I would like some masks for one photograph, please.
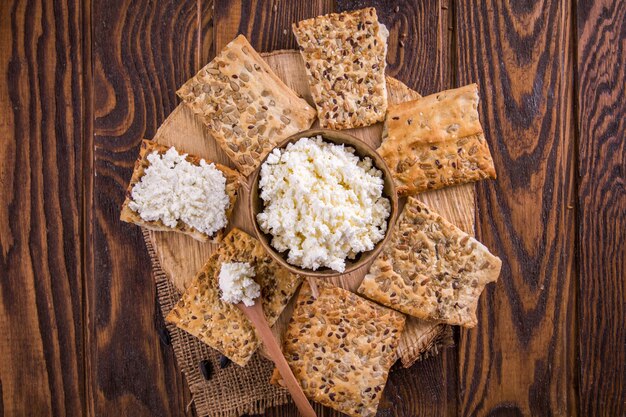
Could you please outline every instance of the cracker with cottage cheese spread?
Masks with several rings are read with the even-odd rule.
[[[253,326],[239,309],[232,304],[221,299],[221,294],[218,280],[222,263],[247,262],[256,270],[254,280],[260,285],[261,297],[255,301],[262,302],[264,311],[270,326],[274,324],[302,281],[300,277],[285,270],[268,255],[257,240],[235,227],[224,239],[221,246],[209,259],[202,269],[196,276],[177,304],[166,317],[167,321],[186,331],[220,352],[241,366],[245,366],[257,349],[260,343]]]
[[[419,99],[389,106],[383,132],[383,140],[378,152],[385,161],[393,174],[398,194],[407,195],[488,178],[497,178],[492,158],[479,120],[478,109],[479,96],[476,83],[459,88],[444,91]]]
[[[387,109],[387,92],[385,74],[388,32],[385,26],[379,23],[375,8],[371,7],[349,12],[334,13],[294,23],[293,28],[306,68],[311,93],[316,106],[321,127],[336,129],[344,129],[370,125],[383,120]]]
[[[382,304],[415,317],[469,327],[474,327],[477,323],[476,311],[478,299],[486,284],[497,281],[501,267],[501,260],[490,253],[485,246],[431,210],[425,204],[410,196],[406,205],[392,233],[390,240],[375,260],[358,289],[359,293]]]
[[[319,296],[315,298],[307,281],[302,285],[291,321],[284,337],[283,350],[285,357],[308,398],[351,416],[374,416],[385,386],[389,370],[396,358],[396,351],[405,322],[405,315],[369,301],[353,293],[320,280],[318,284]],[[282,384],[279,372],[275,369],[271,382],[275,384]]]
[[[133,188],[141,181],[150,165],[149,156],[156,152],[162,157],[172,148],[149,140],[142,140],[139,156],[135,163],[134,170],[126,193],[126,197],[122,207],[120,219],[126,222],[135,224],[150,230],[179,232],[190,236],[197,240],[205,242],[211,238],[214,243],[222,239],[226,225],[210,235],[179,219],[175,226],[168,226],[161,220],[145,220],[138,211],[133,209]],[[242,176],[236,171],[217,163],[213,163],[214,167],[222,173],[226,181],[224,191],[228,199],[224,214],[226,221],[229,221],[236,202],[239,188],[242,182]],[[185,160],[195,166],[200,166],[202,161],[211,164],[202,158],[191,155],[186,155]],[[191,193],[196,193],[200,190],[194,189]]]
[[[314,121],[315,110],[286,85],[282,81],[252,47],[243,35],[239,36],[231,42],[207,65],[176,92],[208,128],[211,135],[242,173],[247,176],[258,166],[268,152],[284,139],[300,131],[308,129]]]

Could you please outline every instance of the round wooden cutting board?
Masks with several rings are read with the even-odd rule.
[[[150,231],[149,237],[159,259],[161,267],[181,294],[212,253],[218,246],[214,244],[199,242],[184,234]],[[186,105],[180,104],[168,117],[158,130],[153,140],[164,145],[175,146],[180,150],[235,168],[205,127]],[[468,184],[420,194],[418,198],[469,234],[474,234],[474,185]],[[445,329],[444,325],[426,322],[411,317],[407,322],[398,351],[404,366],[410,366],[423,352],[429,348]],[[287,85],[313,105],[301,56],[297,51],[278,51],[262,55],[269,65]],[[247,210],[248,188],[251,175],[240,191],[237,203],[233,213],[232,224],[254,236],[254,230],[251,217]],[[393,104],[420,98],[419,94],[394,78],[387,77],[389,103]],[[382,123],[366,127],[347,131],[376,148],[381,143]],[[370,265],[366,265],[357,271],[327,280],[352,291],[358,287]],[[277,336],[281,336],[293,309],[290,304],[273,328]],[[318,126],[317,120],[313,127]]]

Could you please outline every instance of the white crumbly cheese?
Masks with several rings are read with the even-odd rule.
[[[199,165],[192,164],[186,160],[186,154],[180,155],[173,146],[165,154],[161,155],[155,151],[146,157],[150,164],[139,181],[132,189],[129,208],[139,214],[141,218],[147,221],[154,221],[161,220],[166,226],[174,228],[181,221],[201,232],[211,236],[217,231],[225,227],[227,223],[226,211],[230,203],[226,190],[226,179],[223,173],[215,167],[214,163],[208,164],[202,159]]]
[[[221,299],[229,303],[236,304],[242,302],[247,306],[254,305],[254,300],[260,296],[260,286],[253,279],[255,272],[253,267],[248,262],[233,262],[231,263],[223,263],[220,270],[219,277],[219,286],[222,292]]]
[[[353,259],[358,253],[370,250],[384,237],[390,212],[390,201],[382,195],[384,184],[381,171],[374,167],[369,158],[360,159],[351,148],[324,142],[320,136],[316,138],[303,138],[283,150],[275,149],[268,157],[261,169],[260,196],[264,202],[264,211],[257,215],[258,223],[263,231],[272,235],[271,245],[280,252],[288,251],[288,262],[301,267],[315,270],[321,267],[327,267],[340,272],[345,271],[345,258]]]

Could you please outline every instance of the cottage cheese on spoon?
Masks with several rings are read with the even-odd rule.
[[[260,296],[260,285],[254,281],[255,272],[254,268],[248,262],[232,262],[222,264],[219,275],[219,286],[222,292],[221,299],[229,303],[236,304],[242,302],[247,306],[251,306],[255,303],[254,299]]]
[[[359,159],[352,148],[325,142],[318,136],[314,138],[303,138],[294,144],[289,144],[284,150],[274,149],[261,168],[260,196],[264,203],[264,210],[256,216],[262,230],[273,236],[271,243],[278,252],[288,251],[288,263],[313,270],[325,267],[341,272],[345,271],[345,260],[354,258],[358,253],[371,250],[384,237],[390,212],[390,201],[382,196],[384,184],[381,171],[374,167],[370,158]]]

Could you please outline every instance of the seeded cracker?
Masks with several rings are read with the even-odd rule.
[[[350,292],[319,280],[317,284],[320,292],[316,300],[313,296],[309,284],[305,280],[300,291],[291,321],[284,337],[283,351],[290,366],[308,398],[351,416],[374,416],[386,382],[389,369],[395,360],[396,350],[405,321],[404,315],[373,303]],[[271,383],[282,384],[280,374],[275,369]]]
[[[492,158],[480,123],[477,109],[479,100],[477,85],[472,84],[460,88],[441,92],[416,100],[389,106],[383,132],[383,142],[377,151],[391,169],[399,195],[410,195],[425,191],[488,178],[497,178]]]
[[[305,65],[312,97],[316,105],[321,127],[335,129],[344,129],[370,125],[383,120],[387,109],[387,96],[385,72],[388,32],[384,25],[379,24],[375,8],[366,8],[350,12],[334,13],[294,23],[293,28]]]
[[[402,312],[423,319],[439,321],[454,325],[473,327],[477,324],[476,310],[478,299],[486,284],[497,280],[501,267],[501,260],[490,253],[485,246],[437,214],[413,197],[409,197],[406,205],[395,227],[390,240],[375,260],[357,292],[371,299]]]
[[[315,117],[314,109],[282,82],[252,47],[244,36],[240,35],[223,49],[218,56],[181,87],[177,93],[203,121],[211,134],[241,172],[246,176],[253,172],[268,152],[281,141],[291,135],[309,128]]]
[[[257,240],[238,229],[234,228],[224,239],[218,251],[213,254],[195,278],[178,303],[166,317],[167,321],[186,331],[220,352],[239,365],[245,366],[259,346],[260,341],[255,332],[254,327],[240,310],[232,304],[221,300],[218,279],[221,264],[227,262],[249,262],[255,269],[255,281],[261,286],[261,299],[269,325],[273,325],[302,281],[301,277],[290,273],[269,257]]]
[[[212,237],[179,220],[177,228],[172,228],[163,224],[160,220],[156,221],[147,221],[141,218],[138,213],[129,208],[129,204],[131,201],[131,193],[134,186],[138,183],[151,163],[146,158],[156,150],[161,155],[165,153],[171,148],[149,140],[143,140],[141,144],[139,156],[135,163],[134,170],[128,187],[126,193],[126,197],[122,207],[120,219],[125,222],[132,223],[150,230],[180,232],[188,235],[199,241],[206,242],[209,238],[213,238],[212,241],[217,243],[223,237],[224,229],[217,232]],[[229,205],[226,211],[226,216],[229,221],[237,199],[238,191],[242,181],[241,175],[234,170],[220,164],[214,163],[215,167],[222,172],[226,179],[226,193],[229,198]],[[206,163],[212,163],[208,159],[191,155],[187,155],[186,161],[194,164],[199,165],[201,159],[205,159]]]

